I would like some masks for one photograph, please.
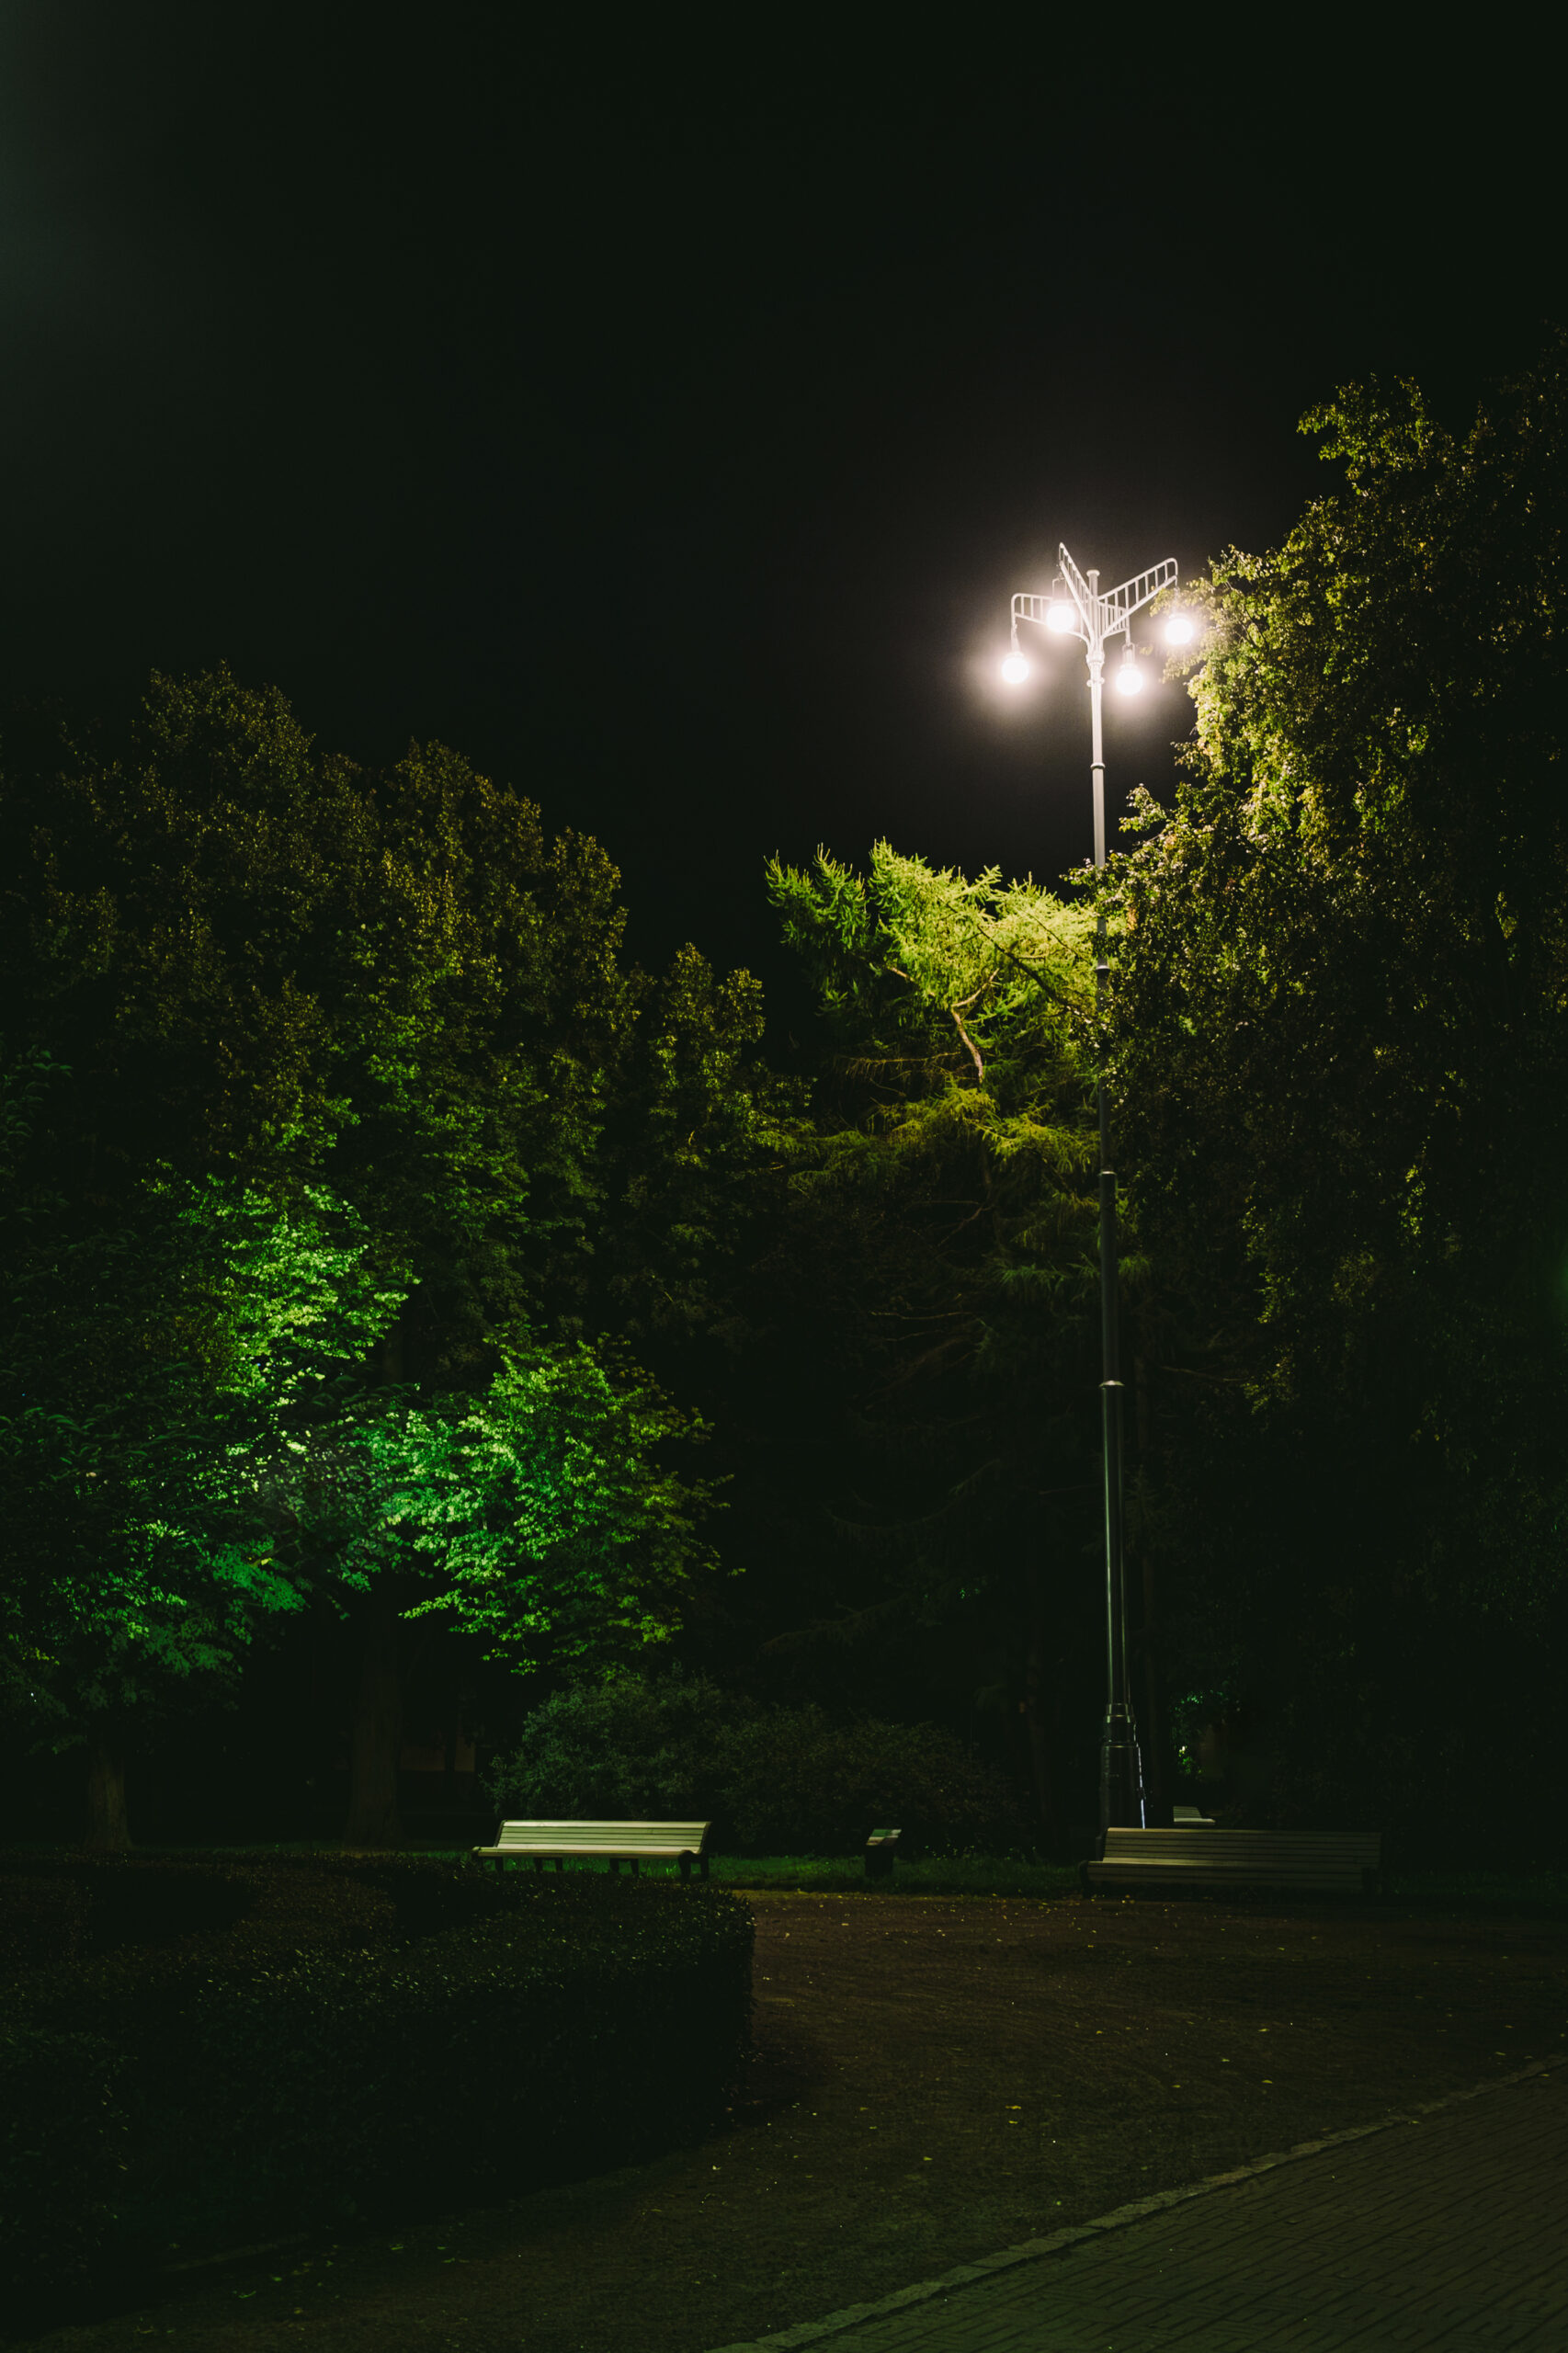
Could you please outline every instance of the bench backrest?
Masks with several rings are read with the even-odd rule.
[[[585,1852],[611,1851],[624,1855],[641,1850],[681,1850],[701,1855],[711,1825],[709,1822],[683,1823],[547,1821],[502,1821],[494,1842],[496,1847],[578,1848]]]
[[[1381,1834],[1374,1832],[1280,1832],[1216,1829],[1211,1838],[1208,1827],[1150,1829],[1110,1828],[1106,1835],[1104,1862],[1219,1870],[1251,1876],[1276,1873],[1287,1878],[1308,1872],[1379,1870],[1381,1863]]]

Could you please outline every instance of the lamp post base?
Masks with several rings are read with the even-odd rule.
[[[1131,1713],[1119,1704],[1108,1712],[1101,1745],[1100,1799],[1100,1827],[1102,1834],[1108,1827],[1146,1827],[1142,1759]]]

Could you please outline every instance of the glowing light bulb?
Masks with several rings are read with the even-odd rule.
[[[1190,642],[1195,634],[1194,624],[1189,615],[1180,611],[1171,614],[1166,622],[1165,634],[1168,644],[1182,645]]]
[[[1030,675],[1030,665],[1026,657],[1015,648],[1005,659],[1001,666],[1002,676],[1008,684],[1016,686],[1023,683]]]
[[[1134,695],[1142,691],[1143,684],[1142,676],[1130,649],[1117,675],[1117,689],[1124,695]]]
[[[1057,633],[1065,633],[1074,631],[1077,625],[1075,609],[1068,598],[1053,599],[1049,605],[1047,612],[1047,627]]]

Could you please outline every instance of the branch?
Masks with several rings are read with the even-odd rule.
[[[988,992],[994,978],[994,974],[988,976],[970,996],[949,1006],[949,1010],[974,1063],[977,1086],[983,1085],[984,1064],[982,1053],[968,1031],[961,1017],[962,1010],[972,1006]]]
[[[949,1008],[960,1034],[972,1059],[975,1069],[977,1086],[983,1085],[984,1076],[984,1063],[980,1051],[965,1027],[957,1006]]]

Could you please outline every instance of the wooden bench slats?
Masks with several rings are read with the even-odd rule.
[[[1381,1870],[1381,1834],[1226,1830],[1208,1826],[1147,1830],[1113,1828],[1107,1833],[1104,1858],[1083,1868],[1085,1884],[1128,1886],[1157,1877],[1215,1885],[1250,1881],[1266,1885],[1358,1893],[1372,1887]]]
[[[642,1861],[672,1861],[680,1854],[698,1854],[694,1844],[687,1847],[626,1847],[598,1839],[598,1845],[572,1844],[569,1840],[551,1840],[548,1845],[535,1845],[530,1839],[527,1846],[515,1837],[501,1847],[475,1847],[474,1854],[540,1854],[548,1859],[551,1853],[570,1858],[570,1854],[618,1854],[621,1857],[642,1857]]]
[[[1382,1839],[1380,1833],[1347,1833],[1279,1832],[1217,1828],[1214,1839],[1208,1838],[1205,1828],[1178,1826],[1172,1828],[1111,1828],[1106,1836],[1120,1849],[1133,1854],[1141,1849],[1210,1853],[1227,1848],[1256,1853],[1267,1849],[1304,1853],[1336,1852],[1361,1857],[1379,1854]]]
[[[706,1844],[711,1823],[528,1821],[503,1821],[494,1844],[472,1850],[476,1859],[494,1862],[499,1870],[507,1861],[562,1862],[572,1859],[604,1859],[616,1866],[627,1859],[635,1870],[642,1860],[678,1861],[686,1877],[693,1861],[699,1862],[703,1878],[709,1874]]]
[[[1156,1874],[1216,1881],[1250,1882],[1267,1879],[1269,1883],[1317,1886],[1341,1883],[1359,1888],[1366,1874],[1362,1868],[1334,1869],[1283,1866],[1207,1866],[1173,1863],[1140,1864],[1090,1863],[1089,1871],[1096,1881],[1124,1880],[1129,1882]]]
[[[709,1823],[637,1822],[512,1821],[501,1823],[497,1845],[529,1845],[552,1837],[562,1843],[585,1846],[671,1844],[696,1847],[701,1843],[710,1826]]]

